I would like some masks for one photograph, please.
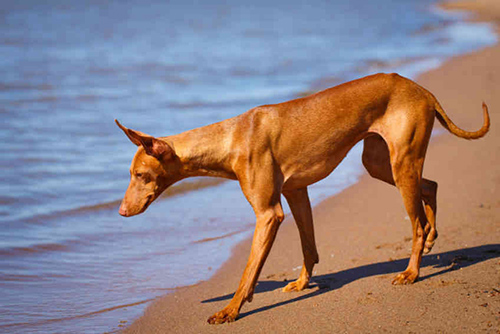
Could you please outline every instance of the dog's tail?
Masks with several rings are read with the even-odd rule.
[[[468,139],[478,139],[484,136],[489,130],[490,124],[490,120],[487,105],[483,102],[482,106],[483,108],[483,116],[484,120],[482,128],[477,131],[473,132],[466,131],[461,129],[452,122],[436,99],[435,108],[436,112],[436,116],[439,121],[443,127],[453,134],[461,138]]]

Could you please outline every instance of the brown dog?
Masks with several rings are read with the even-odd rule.
[[[179,180],[193,176],[214,176],[238,180],[244,194],[255,211],[256,225],[249,259],[237,290],[228,306],[208,319],[211,324],[235,321],[245,300],[251,302],[257,279],[275,238],[278,228],[284,217],[280,199],[282,193],[288,202],[300,233],[304,262],[299,278],[285,287],[284,291],[302,290],[307,287],[318,258],[315,242],[311,209],[306,186],[321,180],[331,173],[355,144],[364,139],[363,163],[371,176],[396,186],[399,190],[412,225],[413,237],[412,252],[407,269],[395,277],[393,284],[412,284],[418,277],[422,254],[430,251],[437,236],[435,219],[437,182],[421,178],[424,160],[435,116],[448,131],[461,138],[476,139],[486,135],[490,125],[487,107],[483,102],[484,124],[478,132],[466,132],[453,124],[432,94],[415,83],[396,74],[377,74],[340,85],[310,96],[274,105],[260,106],[234,118],[172,136],[157,138],[118,125],[138,148],[131,165],[131,181],[119,210],[120,214],[127,217],[141,213],[168,187]]]

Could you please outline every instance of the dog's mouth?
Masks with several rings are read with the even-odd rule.
[[[140,213],[144,212],[153,201],[153,197],[154,197],[153,195],[149,195],[147,198],[145,203],[143,207],[140,212]]]

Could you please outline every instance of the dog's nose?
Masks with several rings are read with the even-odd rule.
[[[124,206],[123,203],[122,203],[119,209],[119,214],[122,216],[127,217],[128,215],[127,210]]]

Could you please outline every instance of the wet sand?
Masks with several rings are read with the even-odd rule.
[[[485,138],[474,141],[463,140],[448,133],[436,122],[440,135],[432,139],[427,155],[424,176],[439,183],[437,224],[439,236],[431,253],[424,257],[419,281],[409,286],[391,286],[392,277],[406,268],[411,246],[411,227],[397,189],[365,175],[358,183],[339,194],[324,201],[314,208],[315,227],[320,263],[316,266],[312,287],[301,292],[283,293],[280,288],[298,277],[302,260],[298,233],[292,218],[288,217],[281,227],[274,245],[261,274],[253,302],[244,304],[238,322],[215,326],[206,324],[206,319],[228,303],[237,286],[249,253],[250,239],[234,248],[232,258],[208,281],[179,289],[153,303],[144,314],[126,329],[126,333],[285,333],[304,332],[323,333],[364,332],[499,333],[500,325],[500,167],[500,46],[496,45],[475,53],[451,59],[438,69],[420,76],[416,81],[434,93],[452,120],[462,129],[473,131],[482,126],[481,101],[488,103],[492,123],[490,131]],[[500,7],[496,0],[482,0],[467,4],[461,1],[458,8],[477,10],[480,18],[500,23]]]

